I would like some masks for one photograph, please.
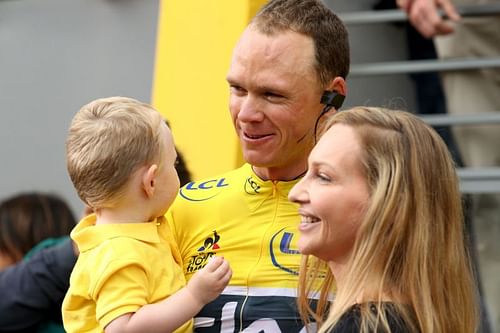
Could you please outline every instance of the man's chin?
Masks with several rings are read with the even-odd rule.
[[[253,151],[251,152],[244,152],[243,155],[244,160],[248,163],[256,167],[263,168],[270,167],[271,165],[269,157],[270,156],[263,152],[259,152]]]

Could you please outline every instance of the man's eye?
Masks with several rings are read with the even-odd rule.
[[[241,95],[245,93],[245,91],[242,87],[234,85],[231,85],[230,88],[231,93],[239,95]]]
[[[284,98],[284,96],[276,93],[270,92],[266,92],[265,94],[266,98],[275,100]]]

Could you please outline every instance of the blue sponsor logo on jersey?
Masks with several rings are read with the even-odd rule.
[[[282,270],[291,274],[298,275],[298,271],[299,259],[296,257],[301,253],[299,251],[291,248],[291,244],[294,234],[290,232],[285,231],[285,228],[281,229],[273,235],[270,241],[269,248],[270,252],[271,260],[274,266]]]
[[[188,183],[185,187],[181,188],[179,194],[185,199],[191,201],[205,201],[210,199],[216,196],[221,192],[217,190],[230,185],[226,183],[225,177],[220,179],[213,179],[201,182],[192,182]]]

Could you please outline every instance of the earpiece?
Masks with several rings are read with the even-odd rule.
[[[334,91],[331,91],[325,90],[321,98],[321,99],[320,103],[323,104],[328,107],[334,107],[337,111],[341,107],[344,101],[345,97],[345,96],[338,93]]]
[[[314,128],[314,135],[315,143],[317,139],[316,136],[317,128],[320,118],[329,111],[332,107],[336,109],[337,110],[339,110],[343,103],[345,98],[345,96],[334,91],[331,91],[325,90],[321,98],[320,103],[325,105],[323,109],[316,120],[316,122]]]
[[[331,91],[325,90],[322,95],[321,98],[320,103],[324,105],[323,109],[316,120],[316,122],[314,128],[314,138],[316,143],[317,138],[316,136],[318,123],[319,123],[320,118],[329,111],[332,107],[336,109],[337,110],[339,110],[343,103],[345,98],[345,96],[334,91]]]

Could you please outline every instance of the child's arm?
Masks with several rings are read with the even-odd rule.
[[[203,306],[216,298],[223,290],[231,278],[232,272],[227,261],[220,257],[213,257],[213,259],[201,270],[196,273],[184,288],[162,301],[154,304],[148,304],[142,307],[136,313],[128,313],[117,318],[108,324],[105,328],[105,333],[124,332],[128,333],[137,332],[171,332],[178,328],[183,324],[194,317],[200,311]]]

